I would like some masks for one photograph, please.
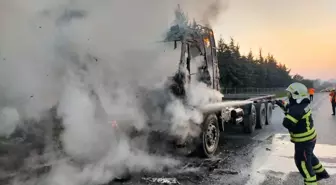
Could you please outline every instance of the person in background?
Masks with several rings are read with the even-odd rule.
[[[304,178],[304,185],[317,185],[317,181],[328,178],[330,177],[328,173],[322,164],[319,160],[314,154],[314,150],[316,142],[317,137],[317,133],[314,127],[314,122],[311,109],[309,95],[307,87],[304,84],[295,82],[288,86],[286,90],[288,93],[289,104],[284,105],[281,100],[277,100],[276,104],[284,110],[285,116],[283,120],[283,126],[288,129],[291,138],[291,142],[294,143],[295,148],[294,160],[295,158],[295,163],[300,173]]]
[[[315,89],[313,88],[309,88],[308,93],[309,91],[310,99],[311,103],[313,100],[314,95],[315,91]]]
[[[336,102],[336,96],[335,89],[332,89],[329,95],[330,97],[330,99],[332,107],[332,113],[333,111],[332,115],[335,116]]]

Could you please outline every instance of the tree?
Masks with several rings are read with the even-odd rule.
[[[299,82],[304,80],[304,77],[298,74],[297,74],[293,76],[293,80]]]
[[[301,75],[297,74],[292,77],[290,75],[290,70],[284,64],[278,63],[276,59],[273,55],[269,53],[266,57],[262,55],[262,50],[260,47],[258,58],[254,57],[252,51],[249,52],[247,56],[241,54],[239,44],[236,44],[233,38],[231,38],[229,44],[226,44],[223,38],[220,38],[218,45],[218,56],[219,68],[221,75],[220,82],[222,87],[230,88],[241,87],[252,87],[265,88],[284,87],[288,86],[291,82],[300,82],[304,84],[308,87],[313,87],[315,81],[306,79]]]

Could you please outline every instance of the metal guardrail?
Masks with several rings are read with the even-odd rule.
[[[252,88],[222,88],[221,91],[224,94],[271,94],[269,93],[275,94],[283,92],[285,92],[286,87],[272,88],[256,88],[250,87]]]

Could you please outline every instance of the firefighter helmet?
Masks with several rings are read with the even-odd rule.
[[[288,96],[289,96],[294,99],[297,103],[301,103],[303,99],[308,98],[309,96],[307,87],[303,84],[301,83],[295,82],[291,84],[290,84],[286,90],[288,92]]]

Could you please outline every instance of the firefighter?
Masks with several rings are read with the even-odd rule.
[[[295,156],[294,154],[295,163],[300,173],[304,178],[305,185],[317,185],[317,181],[322,179],[329,178],[329,175],[313,152],[316,142],[317,134],[315,130],[312,115],[312,111],[310,107],[310,100],[308,95],[308,91],[305,85],[298,83],[292,83],[286,90],[288,93],[289,103],[286,107],[280,100],[275,102],[281,107],[285,107],[285,117],[283,121],[283,126],[287,128],[290,133],[291,141],[295,146]]]
[[[329,95],[330,97],[331,104],[332,106],[332,110],[333,114],[331,114],[335,116],[336,102],[336,96],[335,89],[332,89],[332,90]]]
[[[313,100],[314,95],[315,91],[315,89],[313,88],[309,88],[310,101],[312,102]]]

